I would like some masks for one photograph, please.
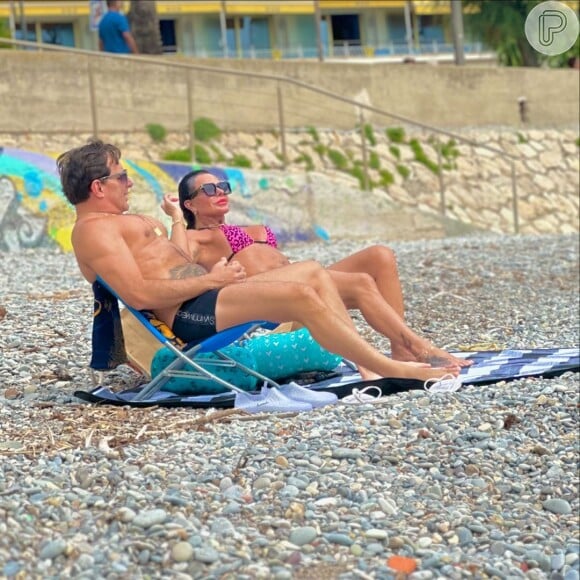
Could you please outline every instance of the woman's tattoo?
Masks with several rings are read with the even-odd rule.
[[[187,264],[181,265],[175,267],[170,270],[171,279],[183,279],[191,277],[198,277],[207,274],[207,271],[203,267],[198,264]]]

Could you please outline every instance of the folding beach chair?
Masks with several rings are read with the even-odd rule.
[[[93,354],[90,365],[92,370],[106,370],[127,362],[118,300],[122,303],[125,307],[162,346],[166,347],[177,356],[165,369],[135,394],[132,400],[138,402],[148,400],[173,378],[210,381],[236,393],[235,406],[250,411],[303,411],[332,402],[321,393],[311,393],[306,389],[293,385],[290,390],[294,396],[302,397],[309,402],[289,398],[280,391],[281,386],[273,380],[223,353],[223,349],[258,328],[273,329],[278,325],[267,321],[252,321],[226,329],[200,342],[187,344],[175,337],[168,327],[156,319],[150,312],[136,310],[127,304],[99,277],[93,285],[95,300],[95,317],[93,327]],[[212,367],[233,367],[257,378],[264,386],[261,392],[256,394],[249,393],[211,371]],[[284,389],[288,392],[289,386],[285,384]],[[206,357],[211,353],[214,357]]]

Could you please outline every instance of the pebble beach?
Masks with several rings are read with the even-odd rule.
[[[297,415],[244,415],[240,412],[95,406],[76,400],[74,390],[92,388],[89,369],[92,298],[89,284],[81,278],[73,256],[49,247],[0,254],[0,578],[170,579],[396,579],[466,578],[579,580],[580,563],[578,475],[578,372],[551,379],[529,378],[442,394],[411,391],[385,397],[376,403],[353,405],[341,403]],[[405,298],[407,323],[420,334],[448,350],[478,349],[579,347],[579,235],[485,236],[388,243],[396,250]],[[336,241],[293,245],[285,249],[293,260],[313,258],[326,265],[373,242]],[[108,385],[131,386],[137,377],[123,366],[104,377]],[[380,349],[389,350],[389,342],[369,329],[359,315],[352,313],[362,334]]]

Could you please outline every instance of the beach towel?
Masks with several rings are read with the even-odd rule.
[[[498,351],[487,351],[454,353],[456,356],[473,360],[474,364],[461,370],[460,378],[463,385],[483,386],[504,381],[508,383],[514,380],[527,377],[554,378],[566,372],[578,372],[580,368],[580,350],[576,348],[551,348],[541,349],[510,349]],[[291,379],[312,389],[331,392],[342,398],[352,394],[353,389],[361,389],[374,384],[380,388],[383,396],[415,389],[424,389],[424,383],[418,380],[385,378],[377,381],[361,381],[360,375],[347,364],[342,363],[332,371],[304,373],[286,379],[287,383]],[[157,392],[150,399],[138,402],[132,400],[141,388],[137,387],[117,392],[108,387],[100,386],[90,391],[77,390],[74,395],[85,402],[116,405],[185,407],[202,408],[233,408],[235,395],[227,394],[187,397],[165,392]]]

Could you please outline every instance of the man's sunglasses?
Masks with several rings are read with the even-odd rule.
[[[110,179],[115,179],[125,185],[128,183],[128,174],[126,170],[123,170],[123,171],[111,174],[97,179],[98,180],[102,182],[107,180]]]
[[[227,181],[222,181],[215,183],[207,183],[200,186],[192,192],[191,197],[195,196],[198,192],[202,191],[206,196],[211,197],[216,195],[219,188],[225,195],[229,195],[232,192],[230,183]]]

